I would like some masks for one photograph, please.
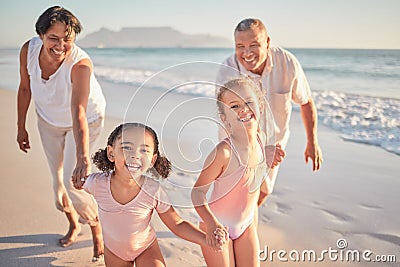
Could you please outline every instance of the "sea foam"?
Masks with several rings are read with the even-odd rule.
[[[400,155],[400,100],[342,93],[330,91],[313,91],[313,97],[318,110],[319,119],[323,124],[341,132],[341,135],[344,140],[379,146],[388,151]]]

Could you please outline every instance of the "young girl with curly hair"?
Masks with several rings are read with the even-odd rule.
[[[186,240],[202,245],[206,245],[205,233],[180,217],[169,203],[167,196],[161,187],[158,178],[168,178],[171,170],[171,164],[166,157],[160,155],[158,138],[154,130],[147,126],[139,123],[126,123],[118,126],[109,136],[106,148],[98,150],[93,158],[93,163],[103,172],[91,174],[88,178],[77,179],[73,181],[77,188],[82,188],[82,183],[85,191],[93,195],[98,204],[100,221],[102,226],[105,248],[105,262],[106,266],[160,266],[166,266],[158,244],[155,231],[150,223],[153,210],[156,210],[163,223],[176,235]],[[216,229],[214,250],[220,250],[225,240],[225,232],[221,229]]]

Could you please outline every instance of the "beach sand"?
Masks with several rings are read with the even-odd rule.
[[[304,250],[314,250],[319,258],[322,250],[336,250],[340,252],[359,251],[361,256],[366,249],[372,252],[369,256],[372,260],[377,255],[396,255],[397,264],[371,262],[367,266],[397,266],[400,259],[400,211],[398,203],[400,190],[400,157],[375,147],[342,141],[336,132],[321,126],[319,130],[320,143],[324,154],[324,164],[319,172],[313,173],[310,165],[304,163],[303,154],[305,146],[305,136],[299,113],[293,112],[291,124],[291,138],[287,148],[287,157],[281,167],[274,192],[260,210],[259,221],[260,246],[263,250],[268,249],[268,258],[262,262],[261,266],[347,266],[365,266],[365,260],[347,262],[345,257],[340,257],[340,253],[333,254],[333,259],[327,254],[322,262],[295,262],[288,257],[295,256],[295,250],[301,254]],[[64,215],[54,208],[50,175],[38,134],[33,104],[30,108],[27,125],[30,136],[31,148],[27,155],[19,150],[16,141],[16,91],[0,90],[2,152],[0,156],[2,171],[0,182],[0,266],[103,266],[104,263],[91,263],[92,250],[90,230],[88,226],[84,226],[77,242],[67,249],[56,246],[57,240],[67,231],[67,222]],[[205,266],[199,247],[177,237],[166,228],[155,214],[153,221],[162,251],[168,266]],[[100,146],[106,143],[107,136],[122,120],[124,108],[130,99],[110,89],[104,89],[108,103],[104,132],[100,141]],[[193,208],[181,208],[176,208],[182,217],[195,223],[197,219]],[[194,181],[194,176],[184,174],[170,178]],[[347,241],[347,247],[340,250],[337,245],[338,238]],[[278,259],[277,253],[271,253],[278,250],[286,251],[287,255],[279,254],[289,262]],[[173,136],[168,136],[162,142],[173,142]],[[154,101],[150,91],[148,101]],[[190,199],[181,199],[181,201],[190,203]],[[261,257],[265,259],[266,253],[262,253]],[[339,257],[335,262],[334,255]]]

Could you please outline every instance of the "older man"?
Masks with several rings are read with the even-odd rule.
[[[307,144],[304,154],[306,164],[311,158],[313,171],[316,171],[320,169],[323,159],[317,136],[317,111],[311,95],[310,87],[300,64],[296,58],[289,52],[279,47],[270,46],[270,38],[264,25],[259,19],[248,18],[241,21],[237,26],[234,33],[235,41],[235,53],[224,61],[217,79],[217,84],[223,84],[235,75],[248,75],[259,82],[271,109],[275,123],[274,145],[281,146],[283,150],[288,142],[289,134],[289,124],[292,108],[292,101],[300,106],[300,110],[307,137]],[[275,153],[273,163],[269,164],[272,169],[269,173],[268,177],[262,185],[258,205],[262,204],[273,189],[278,171],[279,164],[284,158],[284,153]],[[268,132],[264,125],[263,131]],[[272,151],[266,149],[267,153]]]

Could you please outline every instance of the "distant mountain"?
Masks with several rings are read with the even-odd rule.
[[[87,35],[76,43],[82,47],[111,47],[115,48],[120,47],[149,47],[153,48],[160,47],[232,47],[232,42],[228,39],[221,37],[203,34],[199,35],[191,35],[180,32],[170,27],[131,27],[127,28],[123,28],[119,31],[112,31],[103,27],[98,31]]]

